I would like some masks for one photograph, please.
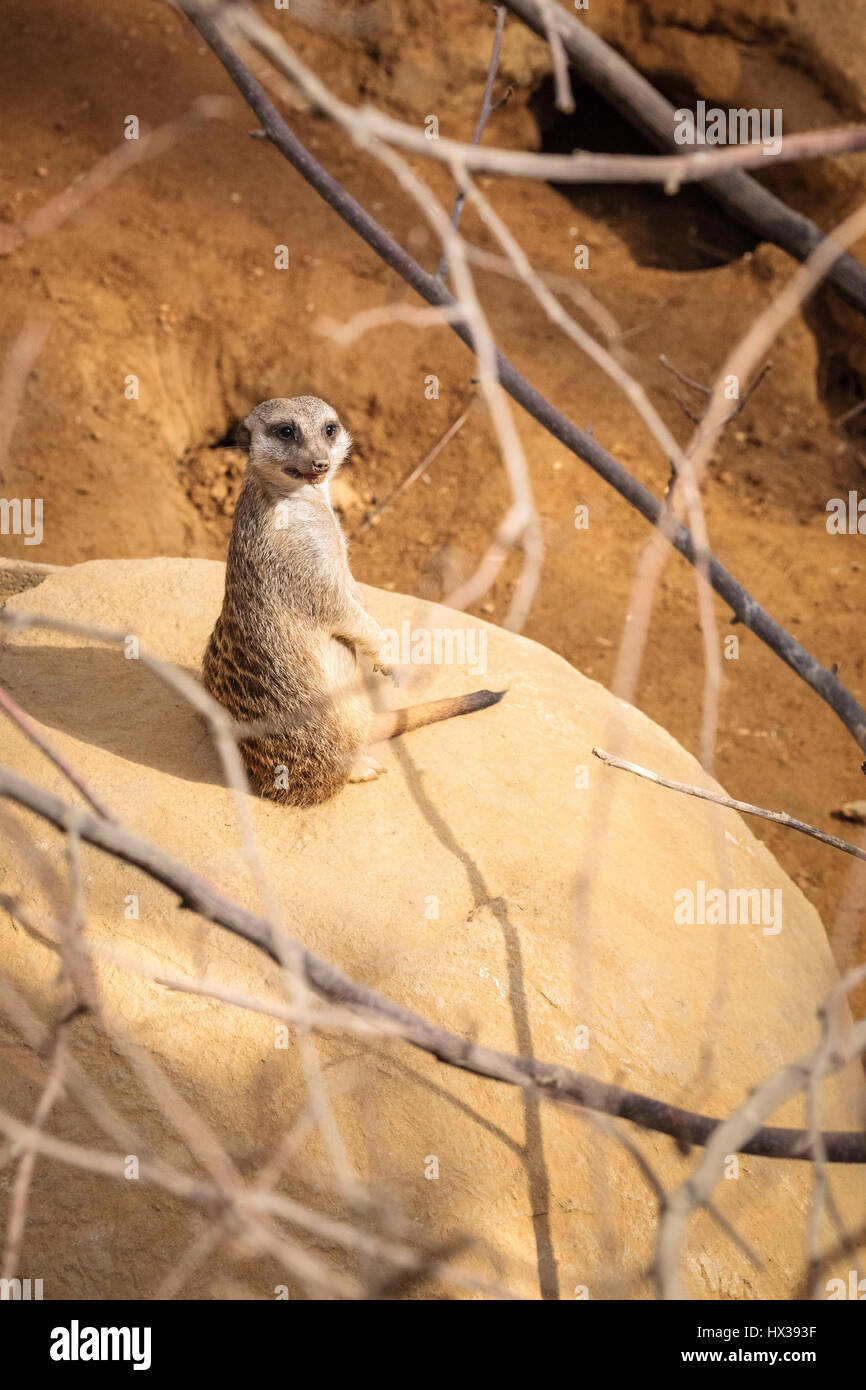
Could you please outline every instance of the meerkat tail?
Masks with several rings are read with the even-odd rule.
[[[465,695],[445,698],[379,714],[374,717],[369,738],[370,743],[380,742],[430,724],[484,709],[497,703],[502,699],[506,691],[495,692],[483,689]]]

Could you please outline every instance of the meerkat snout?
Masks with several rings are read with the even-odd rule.
[[[336,473],[349,453],[352,441],[334,409],[323,400],[313,397],[275,398],[258,405],[246,418],[237,433],[239,444],[249,452],[251,468],[276,491],[284,491],[306,486],[317,486]]]

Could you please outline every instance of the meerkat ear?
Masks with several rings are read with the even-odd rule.
[[[235,439],[239,448],[246,453],[249,453],[251,444],[251,430],[247,419],[239,423],[235,431]]]

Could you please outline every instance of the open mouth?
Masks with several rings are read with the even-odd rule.
[[[324,481],[328,475],[328,471],[308,474],[292,467],[285,467],[284,472],[290,477],[316,485]]]

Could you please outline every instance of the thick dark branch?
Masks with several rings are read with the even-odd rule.
[[[193,871],[123,825],[87,814],[5,768],[0,766],[0,795],[30,810],[66,834],[72,822],[80,839],[138,868],[176,893],[183,905],[258,947],[279,964],[291,958],[312,989],[329,1001],[393,1022],[405,1041],[448,1065],[507,1084],[533,1087],[548,1098],[615,1115],[674,1138],[680,1144],[704,1144],[721,1122],[583,1075],[565,1067],[490,1049],[451,1033],[353,979],[283,934],[278,940],[268,920],[231,901]],[[763,1127],[741,1148],[744,1153],[776,1158],[811,1159],[814,1136],[809,1130]],[[866,1164],[866,1132],[830,1131],[822,1135],[828,1161]]]
[[[564,49],[574,71],[659,149],[679,149],[674,140],[675,108],[617,52],[557,2],[556,21]],[[823,233],[811,220],[793,210],[744,172],[734,172],[704,182],[702,187],[741,222],[758,233],[761,238],[773,242],[799,261],[805,261],[823,239]],[[866,314],[866,268],[846,252],[838,257],[827,277],[837,291],[860,312]],[[506,7],[543,39],[547,38],[544,7],[535,0],[502,0]]]
[[[287,125],[259,83],[196,0],[178,0],[259,119],[271,143],[353,230],[428,303],[454,310],[457,303],[436,277],[428,274],[315,159]],[[695,545],[689,529],[681,523],[672,524],[662,503],[589,435],[566,418],[497,350],[497,363],[501,384],[515,400],[549,432],[599,474],[652,525],[660,527],[673,546],[691,563],[695,564]],[[866,750],[866,712],[831,671],[824,667],[760,606],[714,556],[708,558],[708,576],[715,591],[724,599],[739,620],[783,659],[837,714],[862,749]],[[471,334],[463,321],[455,319],[449,326],[471,348]]]

